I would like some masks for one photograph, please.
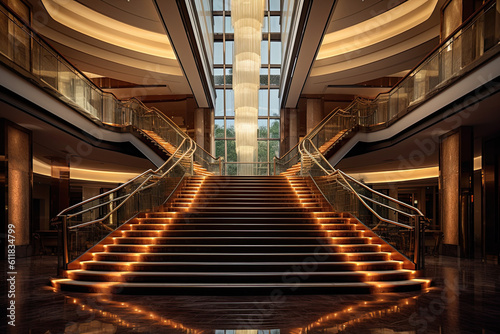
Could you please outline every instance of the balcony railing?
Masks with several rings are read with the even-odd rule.
[[[82,115],[100,126],[107,125],[123,131],[129,127],[141,131],[145,130],[154,132],[164,140],[177,148],[189,136],[171,120],[155,108],[149,108],[137,99],[119,100],[112,93],[104,92],[47,43],[35,32],[6,7],[0,3],[0,56],[0,60],[9,67],[39,86],[52,95],[62,101]],[[215,158],[201,148],[196,145],[197,149],[193,157],[200,165],[208,170],[218,174],[220,169],[221,160]]]
[[[388,127],[401,118],[409,113],[422,103],[447,87],[483,62],[496,55],[500,38],[500,15],[496,5],[496,1],[489,1],[467,20],[448,37],[388,92],[380,94],[373,100],[357,98],[345,109],[337,108],[324,118],[305,138],[310,139],[323,155],[341,143],[347,136],[359,131],[372,132]],[[298,162],[297,150],[294,148],[277,160],[276,172],[282,172],[290,168]]]

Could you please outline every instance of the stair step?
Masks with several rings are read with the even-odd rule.
[[[374,244],[360,244],[338,245],[330,244],[326,245],[316,244],[263,244],[254,245],[256,244],[233,245],[229,244],[225,245],[215,244],[189,244],[167,244],[163,245],[151,244],[111,244],[103,246],[105,250],[111,252],[148,252],[153,253],[157,252],[161,253],[170,252],[236,252],[240,253],[243,252],[277,253],[288,252],[294,253],[299,252],[314,252],[320,249],[331,252],[334,252],[379,251],[381,246]]]
[[[262,217],[271,220],[275,218],[311,218],[313,212],[288,212],[288,210],[263,212],[259,211],[249,211],[221,212],[216,210],[213,212],[205,212],[201,211],[197,212],[162,212],[146,213],[147,218],[188,218],[192,219],[198,217],[203,218],[214,217],[218,219],[236,217],[243,219]],[[314,214],[314,217],[325,217],[334,218],[338,216],[338,213],[321,213],[319,214]]]
[[[201,236],[188,237],[184,236],[174,236],[170,235],[166,237],[113,237],[114,245],[174,245],[187,243],[191,245],[208,245],[212,244],[223,245],[253,245],[257,244],[262,245],[288,245],[327,244],[338,245],[369,244],[371,239],[362,237],[333,237],[319,236],[307,237],[285,236],[259,236],[255,237],[249,236]]]
[[[341,223],[350,224],[350,218],[335,217],[331,217],[320,220],[316,218],[291,216],[293,217],[282,217],[256,216],[250,217],[246,216],[226,217],[217,216],[217,214],[212,214],[207,216],[196,214],[189,215],[184,213],[177,213],[175,214],[166,215],[163,217],[155,217],[135,218],[132,223],[147,224],[155,223],[160,224],[179,223],[186,222],[185,218],[189,218],[188,223],[210,224],[216,222],[222,224],[245,223],[258,223],[281,224],[298,224],[309,223],[310,225],[325,226],[325,228],[330,223]],[[218,219],[214,220],[214,215]]]
[[[283,273],[293,269],[305,271],[351,271],[374,270],[394,270],[401,269],[401,262],[397,261],[348,262],[322,262],[318,261],[298,262],[202,262],[198,261],[194,262],[134,262],[130,263],[125,261],[84,261],[81,268],[85,270],[102,271],[130,271],[135,272],[140,271],[163,272],[241,272],[250,272],[257,271],[261,272],[272,271],[278,271]]]
[[[169,252],[158,252],[154,253],[148,252],[138,252],[134,253],[122,252],[97,252],[92,254],[95,261],[134,261],[157,262],[184,261],[232,262],[240,261],[251,262],[259,262],[270,261],[291,262],[295,261],[300,262],[305,262],[321,260],[334,262],[347,261],[388,261],[390,257],[390,253],[386,252],[345,252],[331,253],[319,252],[324,250],[321,248],[312,252],[300,253],[294,252],[282,253],[278,252],[274,253],[250,253],[198,252],[177,252],[173,253]]]
[[[235,237],[241,238],[248,237],[328,237],[362,237],[362,231],[356,230],[320,230],[322,229],[313,230],[230,230],[214,229],[216,230],[204,229],[191,230],[181,229],[168,229],[166,230],[122,230],[122,237],[143,237],[147,238],[158,237],[213,237],[220,237],[224,238]]]
[[[346,294],[361,293],[402,292],[426,289],[429,284],[426,280],[410,280],[375,282],[315,283],[294,282],[292,283],[263,283],[243,284],[235,283],[231,284],[225,283],[214,284],[184,283],[109,283],[86,281],[77,281],[66,279],[52,281],[54,288],[66,291],[120,294],[169,294],[173,295],[178,294],[189,294],[228,295],[242,294],[247,295],[268,295],[277,289],[288,294]]]
[[[196,196],[189,195],[187,196],[180,196],[174,199],[174,203],[178,202],[182,202],[192,200],[197,203],[244,203],[252,204],[267,203],[280,203],[287,204],[291,203],[296,204],[300,204],[301,201],[305,202],[309,201],[314,202],[312,201],[318,200],[313,196],[307,196],[309,197],[302,196],[299,198],[296,196],[282,197],[284,196],[266,197],[268,198],[257,197],[253,198],[245,197],[217,197],[196,195]]]
[[[226,188],[222,189],[218,188],[212,189],[206,189],[203,187],[199,189],[184,189],[180,192],[186,194],[195,192],[199,194],[211,194],[216,190],[217,192],[230,195],[235,194],[246,194],[247,198],[250,195],[265,195],[276,194],[281,196],[284,190],[273,188],[261,188],[257,187],[249,189],[241,188]],[[298,190],[296,194],[311,194],[311,190]],[[293,192],[293,189],[288,190]]]
[[[244,283],[248,284],[257,283],[278,283],[297,280],[312,283],[343,282],[361,282],[380,281],[407,280],[413,278],[413,271],[405,270],[392,270],[361,272],[357,271],[319,272],[307,272],[307,277],[304,276],[304,272],[300,271],[280,272],[178,272],[108,271],[74,270],[68,272],[68,278],[75,280],[110,282],[175,283]]]
[[[214,189],[208,192],[202,191],[197,191],[194,189],[188,190],[184,189],[179,192],[178,197],[193,197],[193,196],[206,199],[218,200],[220,201],[228,198],[233,199],[237,196],[236,198],[241,199],[245,199],[249,201],[261,201],[269,199],[278,200],[284,200],[286,201],[304,199],[308,198],[311,199],[318,199],[311,193],[301,193],[300,196],[294,193],[288,191],[281,193],[270,193],[265,191],[259,192],[250,196],[244,191],[246,190],[232,191],[236,189],[231,189],[230,193],[226,190]],[[204,189],[203,187],[199,189]]]
[[[242,230],[249,231],[256,231],[266,228],[270,231],[276,230],[283,231],[280,229],[284,228],[295,231],[329,231],[333,232],[350,231],[356,231],[356,225],[347,223],[341,224],[328,224],[323,227],[318,224],[300,224],[302,223],[291,224],[287,227],[282,224],[264,223],[255,223],[251,224],[241,223],[217,223],[209,222],[202,224],[191,222],[189,223],[169,223],[163,224],[134,223],[128,225],[130,231],[146,231],[151,230],[155,231],[164,229],[170,231],[194,231],[203,230],[207,231],[222,230],[227,230],[238,231]]]
[[[196,213],[200,212],[205,213],[214,213],[226,215],[243,212],[248,214],[248,210],[257,210],[260,215],[270,213],[277,214],[282,214],[283,212],[288,214],[292,213],[296,213],[309,212],[321,210],[321,207],[317,206],[302,206],[298,207],[296,206],[292,207],[288,206],[241,206],[237,207],[233,206],[221,207],[208,206],[188,205],[186,206],[176,205],[172,207],[173,211],[176,209],[183,210],[187,210],[191,213]],[[256,212],[252,212],[251,214],[256,214]]]
[[[289,182],[273,183],[247,183],[233,183],[227,184],[215,183],[203,182],[203,190],[209,191],[212,190],[224,191],[229,190],[244,190],[242,191],[250,190],[260,190],[267,191],[282,190],[289,191],[293,190]],[[185,190],[196,190],[200,188],[195,185],[191,185],[187,184],[188,185],[182,189]],[[309,187],[305,186],[296,186],[297,190],[307,191],[311,191]]]

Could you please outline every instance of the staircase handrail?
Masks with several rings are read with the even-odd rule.
[[[357,126],[361,125],[367,127],[378,125],[388,124],[402,115],[403,110],[407,111],[411,103],[404,107],[393,115],[385,120],[371,124],[362,124],[361,119],[366,119],[372,117],[376,111],[374,109],[370,110],[368,114],[364,115],[360,115],[358,106],[363,105],[368,106],[376,103],[386,96],[388,97],[402,87],[408,79],[418,73],[423,65],[438,54],[445,47],[454,40],[460,37],[482,17],[485,13],[493,8],[497,0],[489,0],[481,6],[467,19],[448,36],[445,38],[414,67],[392,87],[387,91],[378,93],[376,97],[371,99],[356,96],[349,106],[344,109],[338,107],[334,109],[325,117],[300,141],[302,141],[308,138],[313,139],[318,135],[334,116],[341,116],[341,113],[345,113],[345,116],[349,117],[349,115],[356,118],[356,121],[348,131],[354,131]],[[294,149],[301,143],[299,143],[279,158],[276,159],[279,164]],[[453,75],[441,82],[447,82]],[[433,87],[427,94],[434,91]],[[333,142],[331,146],[336,145]],[[412,102],[419,101],[418,99]],[[337,141],[342,138],[341,136]]]
[[[150,109],[155,112],[158,116],[170,124],[176,131],[177,132],[183,136],[191,138],[174,122],[168,117],[167,117],[156,108],[155,107],[151,107]],[[206,154],[212,159],[217,161],[221,159],[221,157],[215,157],[210,153],[202,147],[200,146],[194,141],[195,146],[196,144],[196,149],[202,151]]]
[[[420,210],[408,204],[374,190],[340,170],[333,167],[314,144],[310,138],[305,138],[299,147],[299,151],[302,156],[302,163],[306,157],[311,161],[314,166],[308,166],[307,170],[303,167],[301,175],[308,175],[325,199],[328,202],[333,206],[334,204],[327,194],[339,192],[331,182],[335,182],[350,194],[354,195],[361,205],[365,208],[376,218],[378,222],[375,226],[371,227],[367,225],[375,234],[384,239],[377,231],[382,223],[386,223],[396,227],[402,228],[411,232],[412,237],[412,241],[401,247],[409,246],[405,255],[404,249],[398,249],[397,245],[390,245],[397,251],[414,263],[415,268],[419,269],[423,267],[422,243],[425,226],[422,222],[426,219]],[[408,218],[412,224],[406,224],[384,216],[374,208],[378,206],[382,207],[386,210],[392,210],[396,215],[399,214]],[[389,202],[387,204],[363,194],[358,191],[354,188],[353,183],[372,193],[373,198],[379,196]],[[314,167],[318,167],[321,175],[317,181],[311,171]],[[325,177],[326,185],[319,184],[324,176]],[[405,207],[409,212],[402,211],[399,206]],[[373,206],[368,204],[367,201],[373,202]],[[389,205],[389,203],[394,203],[396,207]],[[355,212],[350,213],[356,216]]]
[[[180,168],[184,176],[179,176],[181,181],[175,181],[172,187],[166,192],[162,192],[161,202],[156,205],[160,205],[170,198],[184,177],[186,175],[190,174],[186,168],[192,168],[192,157],[196,149],[194,141],[188,137],[183,140],[182,144],[177,149],[163,165],[154,171],[150,170],[132,179],[136,182],[141,176],[146,178],[132,190],[127,191],[125,195],[114,198],[111,196],[127,185],[133,184],[132,180],[107,192],[93,197],[64,210],[55,217],[52,221],[58,223],[62,232],[62,268],[66,269],[70,260],[69,232],[88,228],[97,224],[109,232],[102,234],[98,238],[98,242],[136,215],[128,209],[124,212],[125,216],[123,221],[114,223],[113,228],[103,224],[104,221],[111,219],[112,215],[118,215],[120,208],[129,203],[132,198],[148,189],[155,187],[162,190],[162,184],[159,182],[170,178],[166,176],[176,168]],[[115,206],[111,208],[102,217],[70,226],[69,221],[77,217],[81,217],[88,212],[100,212],[100,208],[108,205],[117,201],[122,201]],[[93,201],[97,201],[108,196],[112,199],[72,214],[67,214],[71,210]],[[190,162],[190,167],[183,166],[182,162],[186,160]],[[181,154],[177,154],[182,147],[187,144],[185,151]],[[82,253],[77,251],[79,257]],[[165,171],[161,170],[166,167]],[[153,196],[151,192],[149,196]]]
[[[417,71],[417,70],[423,63],[434,55],[434,53],[444,46],[451,40],[455,38],[457,34],[458,34],[473,21],[477,19],[479,15],[483,11],[489,7],[498,0],[489,0],[484,3],[471,15],[464,21],[452,32],[445,38],[436,46],[424,57],[404,76],[399,79],[388,91],[378,93],[373,99],[357,96],[353,100],[346,109],[347,110],[353,108],[355,104],[360,102],[363,100],[370,103],[376,100],[380,97],[386,95],[390,95],[391,92],[399,88],[400,84],[405,80]],[[331,113],[332,113],[336,110],[334,109]],[[325,118],[329,117],[327,115]]]
[[[165,172],[159,175],[156,175],[160,168],[147,177],[138,187],[131,192],[127,194],[125,199],[117,206],[103,217],[95,220],[76,225],[68,226],[68,229],[72,229],[76,228],[90,225],[101,222],[107,219],[129,200],[132,196],[138,192],[153,186],[151,185],[144,186],[147,182],[156,177],[157,180],[162,178],[172,170],[175,166],[181,162],[184,157],[189,154],[193,145],[191,145],[189,150],[183,153],[171,167]],[[70,218],[96,208],[103,205],[110,204],[108,203],[104,203],[97,206],[84,210],[72,215],[67,215],[67,218]],[[171,159],[175,159],[173,154],[162,166],[165,166]]]
[[[101,114],[100,116],[92,114],[92,110],[80,105],[75,100],[70,103],[61,97],[66,95],[58,89],[45,83],[43,87],[52,93],[58,92],[52,95],[64,102],[88,119],[100,126],[106,125],[116,127],[125,127],[129,125],[139,127],[130,120],[123,120],[118,123],[110,123],[105,121],[104,117],[104,101],[105,97],[110,97],[118,104],[114,112],[129,104],[137,104],[137,108],[130,108],[134,113],[141,109],[153,114],[155,118],[165,121],[178,134],[183,138],[189,137],[178,125],[156,108],[149,108],[140,100],[134,97],[124,100],[118,99],[114,93],[105,91],[91,80],[59,52],[42,36],[34,30],[28,22],[26,22],[20,17],[6,4],[0,4],[0,15],[3,15],[25,34],[30,40],[31,44],[35,43],[52,57],[59,64],[65,67],[72,73],[87,87],[92,91],[96,91],[102,99],[100,102]],[[19,72],[26,71],[36,78],[35,83],[40,84],[39,80],[44,81],[39,76],[33,67],[28,69],[18,64],[20,68],[12,68]],[[36,57],[33,46],[27,53],[31,64]],[[195,143],[196,147],[200,149],[212,159],[221,162],[220,158],[216,158],[205,150]],[[14,58],[11,59],[9,55],[4,57],[17,64]],[[90,96],[85,96],[85,102],[89,103]],[[58,73],[56,71],[56,81]],[[173,143],[178,145],[180,143]]]
[[[352,188],[347,180],[348,179],[372,193],[382,197],[394,203],[405,207],[410,210],[415,212],[415,214],[411,215],[402,211],[400,213],[410,216],[424,216],[424,214],[417,208],[406,203],[384,194],[373,189],[364,184],[358,180],[347,174],[339,169],[335,169],[321,153],[310,139],[306,139],[304,143],[309,142],[309,145],[315,150],[317,154],[313,155],[306,147],[303,143],[301,146],[302,146],[301,154],[307,154],[325,174],[325,175],[332,176],[337,174],[341,176],[343,180],[347,183],[352,190],[354,192],[359,196],[365,196],[360,194]],[[323,167],[321,163],[315,157],[319,157],[327,166],[331,168],[331,171],[329,171]],[[380,205],[385,206],[385,204],[378,202],[375,203]],[[390,207],[390,209],[396,210],[398,209]]]
[[[318,123],[306,136],[307,137],[315,133],[320,130],[320,128],[341,108],[337,107],[333,110]],[[298,142],[284,154],[283,155],[279,157],[275,157],[275,158],[278,162],[284,159],[284,157],[290,154],[293,150],[297,148],[300,143],[303,139]]]
[[[105,197],[110,194],[114,193],[132,183],[136,180],[143,176],[155,173],[155,174],[170,162],[178,151],[186,139],[184,139],[180,146],[179,146],[172,156],[159,167],[155,170],[149,169],[126,182],[110,190],[80,202],[62,210],[61,212],[56,215],[56,217],[66,216],[70,218],[80,213],[83,213],[93,208],[87,209],[75,214],[67,215],[66,213],[78,207],[93,201],[97,199]],[[102,204],[110,204],[108,202]]]
[[[369,191],[397,204],[405,207],[413,211],[415,211],[415,216],[424,216],[424,214],[417,208],[399,200],[377,191],[369,187],[365,184],[356,179],[342,171],[337,169],[338,172],[346,178],[347,178]],[[401,212],[405,214],[407,213]]]

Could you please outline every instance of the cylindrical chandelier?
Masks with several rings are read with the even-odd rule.
[[[262,36],[262,25],[264,14],[264,0],[231,0],[231,17],[234,30],[233,82],[235,115],[235,139],[238,167],[238,175],[253,175],[254,165],[253,163],[257,161],[258,151],[257,135],[258,129],[258,110],[259,106],[258,97],[260,83],[259,78],[261,59],[260,52]]]

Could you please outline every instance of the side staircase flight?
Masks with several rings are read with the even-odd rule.
[[[334,212],[314,187],[304,177],[251,177],[193,176],[188,178],[172,199],[155,211],[141,214],[128,223],[123,225],[88,252],[72,263],[66,273],[67,278],[52,280],[56,289],[90,292],[104,292],[130,294],[266,294],[279,289],[283,294],[300,293],[371,293],[416,290],[428,287],[429,280],[416,279],[412,264],[348,213]]]
[[[154,144],[158,145],[162,149],[170,156],[174,155],[177,150],[177,148],[169,142],[164,139],[153,131],[141,129],[141,132]],[[213,176],[215,174],[209,171],[205,168],[195,161],[193,161],[193,171],[195,175],[209,176]]]
[[[319,147],[318,150],[322,155],[326,155],[332,148],[334,144],[345,135],[352,131],[345,129],[340,131],[334,135],[328,140]],[[300,172],[301,168],[301,160],[293,165],[285,171],[280,173],[280,175],[285,176],[292,176],[296,175]],[[309,168],[313,162],[304,160],[305,168]]]

